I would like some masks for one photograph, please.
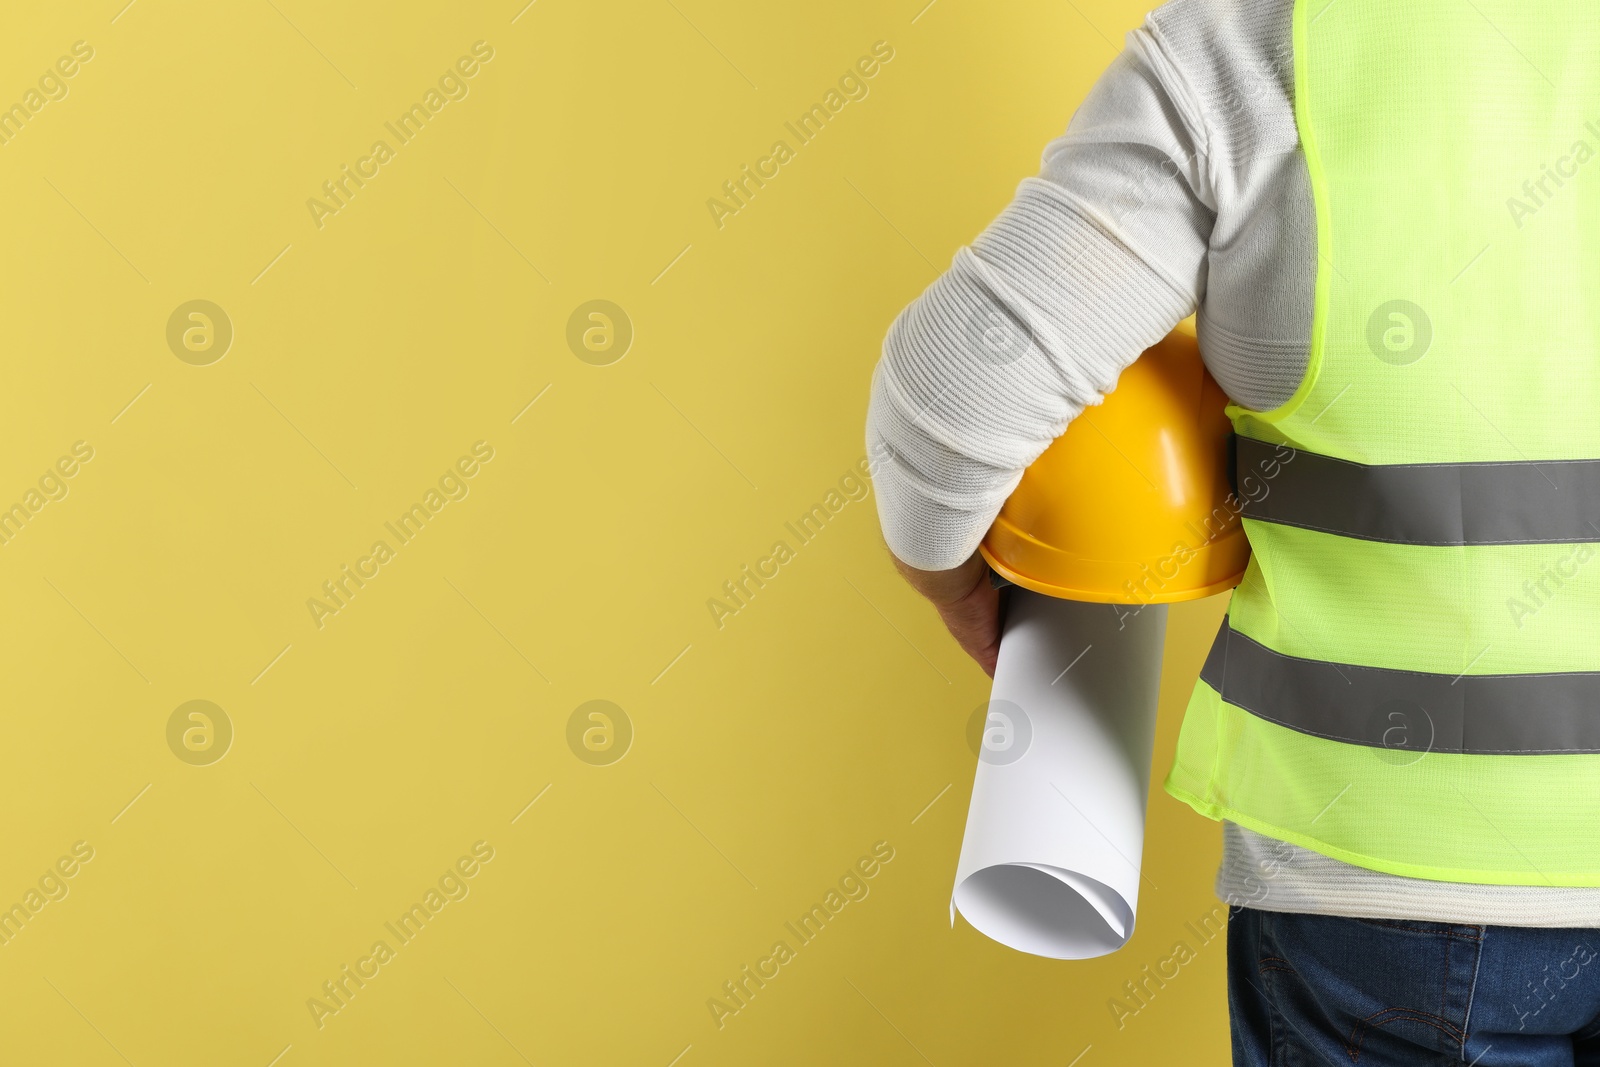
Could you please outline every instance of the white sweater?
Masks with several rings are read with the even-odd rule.
[[[1014,200],[891,325],[873,381],[866,433],[875,486],[883,533],[894,555],[919,569],[948,569],[970,557],[1025,469],[1085,406],[1099,403],[1128,363],[1194,311],[1208,369],[1233,400],[1255,409],[1273,408],[1291,395],[1306,369],[1314,291],[1316,238],[1310,183],[1293,116],[1292,0],[1173,0],[1151,14],[1044,155],[1040,176],[1022,179]],[[1479,885],[1411,879],[1357,867],[1226,823],[1216,894],[1228,902],[1271,910],[1512,925],[1600,927],[1600,889]]]

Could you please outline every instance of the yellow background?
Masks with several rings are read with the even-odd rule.
[[[19,900],[79,840],[95,854],[0,952],[0,1062],[98,1064],[978,1064],[1224,1063],[1223,941],[1201,947],[1183,925],[1211,912],[1218,829],[1159,793],[1182,705],[1223,607],[1218,600],[1173,609],[1138,930],[1122,952],[1085,963],[1030,959],[949,922],[948,900],[975,762],[965,730],[987,684],[887,564],[871,499],[850,503],[720,630],[705,605],[861,459],[869,374],[890,320],[1008,200],[1145,10],[1128,2],[736,4],[720,0],[352,5],[289,0],[9,5],[0,20],[0,104],[18,100],[79,39],[95,54],[0,152],[6,223],[0,507],[19,501],[81,439],[95,455],[0,551],[5,715],[0,907]],[[706,1005],[879,840],[896,858],[746,1008],[717,1028]],[[481,839],[495,854],[427,927],[319,1029],[306,1003]],[[705,205],[881,39],[895,54],[830,124],[719,230]],[[480,39],[495,58],[320,229],[305,206]],[[321,629],[305,605],[481,439],[495,457]],[[568,316],[595,298],[624,308],[635,336],[621,361],[594,367],[567,348]],[[222,707],[236,734],[224,759],[194,767],[167,747],[173,709],[196,698]],[[167,347],[168,316],[194,298],[219,304],[235,330],[224,358],[195,367]],[[621,706],[635,734],[620,762],[590,766],[567,746],[568,717],[595,698]],[[1119,1029],[1106,1003],[1182,938],[1199,956]]]

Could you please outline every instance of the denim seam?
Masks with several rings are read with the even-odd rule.
[[[1451,955],[1454,938],[1446,937],[1444,947],[1444,959],[1442,971],[1441,984],[1440,1018],[1446,1018],[1445,1014],[1449,1008],[1449,993],[1451,978]],[[1458,1048],[1464,1043],[1464,1034],[1455,1038]],[[1447,1052],[1447,1049],[1441,1049],[1440,1052]]]
[[[1268,1055],[1269,1067],[1288,1067],[1288,1052],[1286,1035],[1281,1032],[1274,980],[1261,969],[1262,958],[1258,955],[1258,974],[1262,982],[1261,997],[1267,1017],[1268,1029]],[[1271,937],[1271,912],[1256,911],[1255,948],[1257,954],[1267,941],[1271,941],[1275,947],[1276,941]],[[1269,968],[1294,974],[1291,967]],[[1281,959],[1281,957],[1268,957],[1272,959]]]
[[[1462,931],[1457,924],[1438,924],[1445,929],[1430,929],[1415,924],[1364,916],[1351,916],[1355,921],[1383,926],[1403,930],[1409,932],[1436,936],[1442,935],[1448,938],[1480,941],[1483,927],[1476,924],[1463,924],[1481,933],[1467,933]]]
[[[1267,1015],[1269,1048],[1268,1057],[1271,1067],[1288,1067],[1288,1056],[1287,1037],[1282,1031],[1280,1025],[1280,1012],[1277,1004],[1276,989],[1272,978],[1258,966],[1258,973],[1262,979],[1263,987],[1263,1000]],[[1286,968],[1269,968],[1268,970],[1282,971],[1293,974],[1293,970]]]
[[[1477,978],[1483,954],[1483,947],[1481,942],[1475,955],[1472,975],[1469,981],[1466,1010],[1464,1014],[1462,1027],[1463,1035],[1459,1046],[1461,1062],[1466,1062],[1467,1043],[1470,1036],[1470,1020],[1474,1003]],[[1487,938],[1488,927],[1481,927],[1482,937]]]
[[[1383,1023],[1372,1024],[1371,1020],[1390,1013],[1426,1017],[1412,1021],[1423,1022],[1440,1030],[1459,1040],[1460,1029],[1447,1017],[1417,1008],[1405,1007],[1391,1007],[1373,1013],[1359,1022],[1357,1026],[1368,1026],[1374,1029],[1386,1024],[1387,1020]]]
[[[1434,1014],[1417,1009],[1403,1008],[1387,1008],[1358,1022],[1352,1032],[1350,1041],[1346,1041],[1346,1048],[1353,1061],[1358,1060],[1366,1031],[1379,1029],[1384,1023],[1374,1024],[1370,1021],[1380,1015],[1395,1013],[1411,1021],[1432,1027],[1449,1038],[1460,1043],[1462,1039],[1457,1035],[1455,1027],[1448,1020]],[[1426,1016],[1426,1018],[1415,1018],[1415,1016]],[[1430,1021],[1436,1019],[1440,1022]]]

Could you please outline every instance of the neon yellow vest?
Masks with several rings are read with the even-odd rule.
[[[1600,886],[1600,22],[1592,3],[1575,0],[1298,0],[1293,18],[1295,115],[1315,197],[1318,261],[1309,368],[1295,395],[1273,412],[1229,408],[1238,437],[1237,482],[1253,558],[1189,704],[1166,790],[1199,811],[1367,868],[1422,878],[1497,884]]]

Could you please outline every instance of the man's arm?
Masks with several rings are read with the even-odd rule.
[[[891,325],[873,380],[867,427],[868,454],[875,457],[875,496],[885,539],[902,575],[933,603],[958,643],[987,671],[992,673],[999,639],[999,598],[975,549],[1024,471],[1086,406],[1100,403],[1127,365],[1196,308],[1204,288],[1207,245],[1216,216],[1200,136],[1185,121],[1197,108],[1183,93],[1161,43],[1148,26],[1129,35],[1127,49],[1101,77],[1063,135],[1046,149],[1041,176],[1023,180],[1013,201]]]

